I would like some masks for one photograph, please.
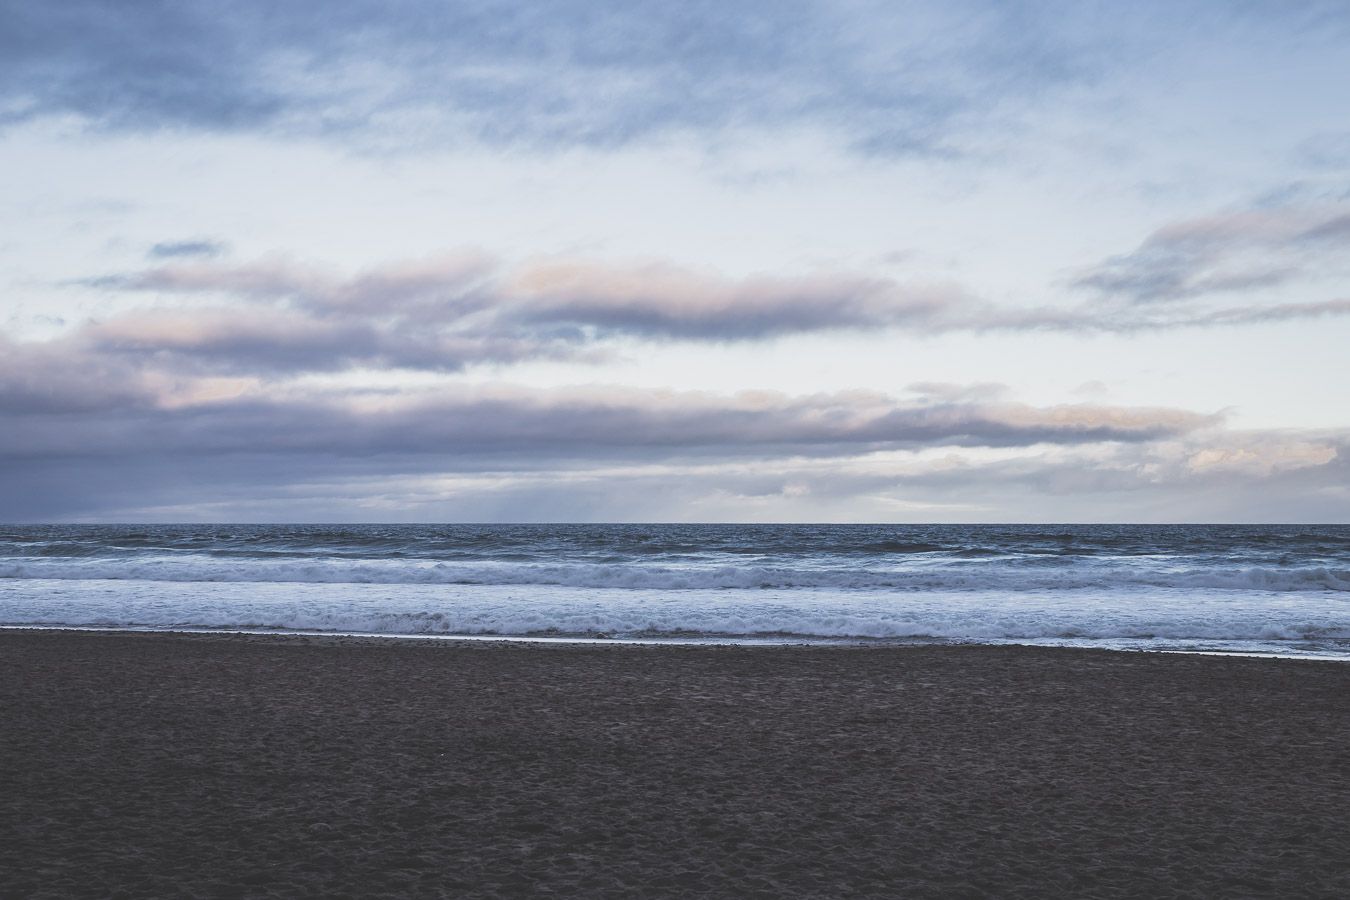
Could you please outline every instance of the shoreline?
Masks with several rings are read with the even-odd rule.
[[[0,632],[59,632],[105,634],[152,634],[194,636],[304,637],[403,642],[496,643],[595,646],[800,648],[891,648],[896,649],[938,647],[1018,647],[1039,650],[1081,650],[1131,654],[1159,654],[1227,658],[1273,659],[1350,663],[1350,655],[1332,655],[1312,651],[1304,653],[1242,650],[1101,646],[1085,643],[1057,643],[1050,639],[1043,643],[1020,642],[1015,640],[981,641],[959,639],[897,638],[820,638],[799,636],[763,637],[654,637],[486,634],[444,634],[227,628],[189,628],[28,625],[0,625]]]
[[[13,837],[0,844],[0,893],[37,897],[158,896],[560,896],[969,897],[1344,896],[1350,893],[1349,765],[1342,742],[1350,729],[1350,670],[1293,660],[1012,646],[704,646],[425,640],[302,635],[0,629],[0,809]]]

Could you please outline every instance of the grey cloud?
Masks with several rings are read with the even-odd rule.
[[[141,357],[163,363],[173,358],[185,370],[214,368],[243,371],[323,371],[345,368],[382,357],[382,336],[370,326],[356,323],[326,322],[303,316],[265,310],[210,309],[189,311],[164,310],[124,315],[106,322],[85,325],[74,334],[75,339],[109,355]]]
[[[1333,300],[1220,307],[1181,306],[1170,304],[1162,308],[1151,306],[1140,309],[1122,309],[1083,307],[1059,316],[1048,316],[1043,319],[1028,318],[1023,330],[1050,330],[1084,334],[1138,334],[1183,329],[1197,329],[1310,320],[1350,315],[1350,300]]]
[[[1190,318],[1184,324],[1195,326],[1245,324],[1288,321],[1346,315],[1350,315],[1350,298],[1326,301],[1282,304],[1264,307],[1259,306],[1213,310]]]
[[[0,99],[9,121],[71,113],[101,127],[154,130],[169,127],[321,134],[377,147],[391,138],[400,147],[466,138],[498,144],[611,146],[672,130],[814,123],[834,130],[865,153],[948,153],[952,136],[984,114],[1003,113],[1018,100],[1091,77],[1118,34],[1095,33],[1064,12],[1039,3],[835,4],[802,0],[737,4],[569,1],[541,4],[488,0],[447,4],[423,0],[382,3],[358,0],[316,6],[248,1],[225,4],[82,0],[53,4],[12,1],[0,4]]]
[[[88,281],[92,286],[182,294],[215,293],[255,301],[283,301],[324,313],[380,314],[412,315],[422,312],[431,318],[453,318],[489,302],[475,298],[475,286],[495,273],[499,265],[488,256],[468,251],[424,259],[394,262],[345,278],[321,267],[302,265],[278,256],[233,266],[202,262],[167,265],[125,275],[102,276]]]
[[[894,281],[835,275],[791,278],[753,277],[737,281],[713,276],[703,276],[670,266],[612,267],[560,264],[530,267],[503,290],[506,319],[643,335],[723,340],[750,339],[835,328],[935,325],[972,300],[952,285],[902,287]]]
[[[77,328],[68,338],[98,351],[199,370],[302,372],[369,366],[455,371],[478,364],[509,364],[536,358],[582,360],[607,358],[610,338],[626,336],[649,340],[744,341],[841,329],[893,329],[921,335],[998,332],[1130,333],[1177,328],[1236,325],[1350,314],[1343,300],[1220,308],[1149,304],[1143,306],[997,307],[952,284],[908,284],[888,278],[843,274],[733,278],[662,264],[623,265],[561,260],[507,266],[481,254],[469,252],[387,264],[350,276],[277,258],[237,264],[195,261],[167,265],[129,274],[86,279],[82,284],[113,290],[146,292],[181,301],[201,294],[218,301],[219,307],[166,306],[127,313]]]
[[[217,257],[226,251],[226,244],[217,241],[201,239],[188,240],[161,242],[152,245],[146,253],[150,258],[159,259],[190,257]]]
[[[1076,287],[1092,290],[1107,298],[1142,304],[1182,301],[1219,293],[1247,292],[1275,287],[1326,269],[1342,257],[1350,238],[1350,215],[1341,206],[1318,209],[1293,207],[1254,210],[1197,218],[1172,224],[1153,233],[1134,251],[1110,258],[1079,274],[1071,283]]]
[[[67,340],[103,357],[121,357],[153,371],[191,375],[215,372],[280,376],[313,372],[332,372],[355,368],[400,368],[439,372],[458,372],[471,365],[516,363],[548,359],[594,362],[606,359],[604,351],[556,336],[513,336],[490,334],[440,334],[402,325],[326,319],[303,314],[218,309],[187,312],[167,310],[131,314],[81,327]]]
[[[294,453],[458,456],[501,453],[543,458],[615,454],[659,457],[676,449],[710,449],[720,454],[757,447],[834,455],[846,448],[941,445],[1008,446],[1150,440],[1219,424],[1216,416],[1171,409],[1115,407],[1087,404],[1042,408],[1007,402],[902,404],[887,396],[861,392],[793,397],[770,393],[748,393],[725,397],[704,394],[613,389],[533,390],[462,388],[419,397],[370,395],[336,398],[250,394],[226,400],[192,400],[170,393],[162,401],[70,417],[53,416],[67,407],[30,402],[7,412],[0,454],[8,457],[99,456],[154,453]]]
[[[60,415],[107,412],[132,407],[147,407],[153,405],[155,397],[152,387],[138,368],[118,359],[80,353],[64,342],[33,345],[12,342],[0,334],[0,416],[33,414]]]
[[[164,382],[111,371],[99,397],[75,384],[45,393],[30,387],[65,371],[92,372],[83,360],[51,356],[0,372],[0,398],[19,399],[0,406],[0,519],[38,520],[109,512],[125,517],[234,517],[247,507],[250,519],[276,514],[276,498],[309,497],[313,506],[290,503],[280,515],[322,518],[363,505],[388,494],[399,477],[526,483],[518,499],[571,496],[579,478],[594,494],[596,515],[614,517],[614,488],[625,476],[584,475],[597,466],[640,467],[682,460],[707,471],[706,485],[719,481],[718,467],[791,457],[829,461],[885,449],[942,446],[1028,448],[1158,440],[1218,427],[1218,417],[1180,410],[1083,405],[1036,407],[1009,402],[904,403],[883,395],[859,392],[792,397],[773,393],[710,394],[592,388],[545,391],[500,387],[460,387],[410,396],[406,393],[309,394],[295,389],[251,389],[222,399],[210,397],[210,384]],[[688,481],[672,474],[665,487],[643,496],[652,503],[690,491]],[[561,506],[574,518],[588,507],[579,501]],[[767,495],[787,489],[762,480],[757,490]],[[410,497],[400,514],[425,511]],[[445,496],[434,484],[422,492]]]
[[[833,456],[784,454],[777,447],[751,446],[707,454],[685,445],[607,454],[550,453],[537,445],[529,452],[465,454],[249,451],[206,453],[172,447],[160,453],[11,456],[0,469],[0,520],[23,521],[82,518],[147,521],[576,521],[747,520],[848,521],[1343,521],[1350,510],[1350,433],[1239,432],[1205,429],[1186,435],[1151,441],[1027,448],[1011,458],[956,451],[941,455],[871,455],[866,447],[837,447]]]
[[[787,334],[846,328],[901,327],[930,332],[957,328],[982,305],[953,285],[903,285],[892,280],[843,275],[733,279],[662,265],[609,265],[559,261],[508,268],[477,254],[453,254],[442,257],[388,264],[347,278],[278,259],[235,265],[196,263],[165,266],[136,273],[85,280],[84,285],[173,296],[209,295],[246,303],[232,310],[162,309],[127,315],[83,328],[82,337],[100,348],[121,351],[190,353],[196,349],[207,360],[230,348],[263,347],[281,365],[288,345],[296,346],[295,369],[316,364],[315,356],[304,348],[330,347],[328,368],[341,368],[347,360],[378,360],[385,364],[453,370],[471,362],[514,361],[533,355],[575,357],[606,336],[625,335],[657,340],[760,340]]]
[[[1350,213],[1344,213],[1324,220],[1317,223],[1303,232],[1298,237],[1302,240],[1317,240],[1340,241],[1350,238]]]
[[[227,10],[167,2],[123,4],[82,0],[58,5],[8,0],[0,8],[0,66],[10,121],[52,113],[70,113],[109,124],[154,127],[173,125],[219,128],[252,124],[272,119],[285,107],[281,97],[259,85],[249,66],[256,59],[242,31],[261,25],[256,10]]]
[[[1295,271],[1282,267],[1257,269],[1220,275],[1204,276],[1198,274],[1199,261],[1182,255],[1156,252],[1149,250],[1110,260],[1097,270],[1076,280],[1076,286],[1094,289],[1107,296],[1123,296],[1137,302],[1184,299],[1214,293],[1247,291],[1275,287],[1292,279]]]
[[[203,294],[223,299],[222,306],[154,306],[82,325],[66,339],[98,352],[136,357],[181,368],[273,372],[331,371],[360,366],[456,371],[473,364],[506,363],[549,358],[584,360],[603,357],[603,351],[578,345],[578,335],[532,329],[485,327],[470,316],[495,299],[475,286],[491,265],[477,254],[457,254],[435,259],[394,263],[344,280],[319,268],[302,266],[278,259],[235,265],[194,262],[169,265],[132,274],[86,279],[83,284],[113,290],[152,292],[179,297]]]

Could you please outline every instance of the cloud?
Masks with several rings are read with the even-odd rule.
[[[475,363],[510,363],[532,358],[584,358],[599,351],[608,337],[633,337],[650,340],[747,341],[838,329],[899,328],[932,333],[959,327],[983,305],[952,284],[911,284],[847,274],[734,279],[666,264],[607,264],[556,260],[509,267],[478,253],[465,252],[387,264],[350,276],[277,258],[238,264],[199,262],[170,264],[133,273],[86,279],[83,284],[109,290],[149,293],[177,300],[208,296],[217,306],[161,307],[126,313],[78,328],[71,338],[100,351],[242,369],[254,364],[276,371],[334,370],[352,366],[373,365],[453,371]]]
[[[538,389],[496,385],[447,385],[432,389],[346,391],[294,383],[284,387],[253,379],[189,378],[93,364],[47,347],[0,368],[0,494],[7,498],[1,518],[29,520],[108,515],[124,518],[300,518],[462,517],[561,518],[689,517],[698,510],[736,519],[725,505],[750,496],[760,511],[830,509],[834,518],[858,518],[857,508],[919,511],[995,509],[978,497],[981,484],[1003,492],[1037,482],[1049,491],[1130,490],[1149,482],[1143,465],[1118,461],[1157,455],[1156,446],[1177,447],[1166,458],[1178,478],[1212,478],[1224,472],[1260,477],[1331,463],[1330,442],[1294,437],[1264,448],[1227,438],[1221,415],[1175,409],[1083,404],[1036,406],[1016,402],[996,385],[918,385],[914,401],[861,391],[792,396],[775,392],[721,394],[608,387]],[[89,353],[69,343],[66,354]]]
[[[293,453],[454,457],[481,454],[547,458],[667,455],[678,450],[729,453],[767,450],[830,455],[880,447],[941,445],[993,447],[1150,440],[1218,425],[1220,417],[1180,410],[1078,404],[1039,408],[1007,401],[902,403],[883,394],[854,392],[793,397],[771,392],[747,392],[726,397],[701,393],[604,388],[542,390],[502,387],[462,387],[427,393],[324,395],[258,390],[223,399],[185,401],[182,384],[136,381],[121,403],[79,408],[80,417],[58,416],[73,409],[66,397],[54,394],[46,405],[39,395],[12,390],[7,382],[22,377],[11,371],[0,391],[25,400],[0,409],[8,426],[0,440],[0,457],[87,457],[173,453]],[[20,380],[20,388],[33,380],[33,369]],[[47,372],[59,367],[48,359]]]
[[[1196,326],[1246,324],[1278,322],[1346,315],[1350,315],[1350,298],[1324,301],[1217,309],[1178,320],[1179,325]]]
[[[201,239],[163,242],[152,245],[146,255],[153,259],[168,259],[186,257],[217,257],[226,251],[226,245],[217,241]]]
[[[554,262],[530,267],[511,279],[501,294],[506,318],[524,322],[597,329],[601,331],[648,336],[723,340],[754,339],[826,329],[932,325],[972,301],[953,285],[902,286],[890,280],[835,275],[788,278],[763,276],[737,280],[699,274],[668,265],[620,267]]]
[[[1079,441],[1102,420],[1103,410],[968,408],[952,415],[955,428],[908,430],[885,418],[888,400],[874,397],[717,396],[617,391],[520,392],[498,388],[481,394],[384,408],[294,398],[271,409],[247,402],[201,405],[127,423],[64,419],[66,450],[17,453],[9,430],[0,487],[7,501],[0,518],[13,521],[54,519],[268,521],[1009,521],[1342,521],[1349,509],[1350,433],[1230,432],[1210,422],[1193,428],[1146,411],[1111,409],[1106,420],[1125,415],[1139,440]],[[1029,426],[1024,439],[1059,419],[1072,425],[1063,442],[947,444],[937,435]],[[876,444],[877,420],[904,442]],[[913,407],[888,401],[904,420]]]
[[[66,343],[30,344],[14,342],[0,335],[0,415],[60,415],[105,412],[154,403],[150,383],[141,371],[124,360],[76,352]]]
[[[781,479],[791,479],[820,497],[890,498],[933,503],[934,512],[906,515],[907,520],[948,519],[966,521],[1303,522],[1341,522],[1350,514],[1350,492],[1344,488],[1350,473],[1350,432],[1330,430],[1232,431],[1212,428],[1154,441],[1054,446],[994,451],[977,450],[887,454],[815,466],[799,465],[776,472]],[[766,477],[774,469],[769,464],[760,470]],[[956,514],[944,514],[943,507],[956,507]]]
[[[191,261],[83,280],[83,284],[107,290],[152,294],[178,305],[145,308],[81,326],[68,338],[99,351],[205,369],[282,372],[329,371],[368,366],[454,371],[479,364],[509,364],[536,358],[579,360],[606,358],[611,339],[723,342],[758,341],[796,334],[886,329],[920,335],[1004,332],[1118,333],[1264,323],[1350,314],[1346,300],[1221,307],[1150,303],[1104,306],[995,306],[954,283],[923,283],[850,273],[733,277],[664,263],[617,263],[556,259],[508,265],[479,252],[463,251],[423,259],[393,262],[350,275],[277,257],[242,263]],[[1339,241],[1340,217],[1303,222],[1298,239],[1317,243]],[[1193,224],[1160,232],[1167,240],[1211,242],[1216,238]],[[213,306],[182,305],[206,297]]]
[[[86,325],[77,333],[77,339],[109,355],[137,356],[165,362],[172,358],[183,368],[212,368],[273,371],[323,371],[345,368],[381,357],[384,336],[366,324],[320,321],[308,316],[283,311],[216,308],[212,309],[143,311],[122,315],[105,322]]]
[[[906,386],[906,391],[919,397],[922,402],[973,402],[993,401],[1006,397],[1010,392],[1010,388],[1004,384],[993,382],[985,382],[969,384],[959,384],[944,382],[917,382]]]
[[[1185,465],[1193,472],[1221,472],[1266,477],[1279,472],[1323,466],[1338,458],[1341,449],[1327,441],[1291,440],[1277,443],[1269,442],[1252,446],[1202,448],[1188,455]]]
[[[1287,207],[1241,211],[1195,218],[1171,224],[1152,233],[1132,252],[1109,258],[1074,277],[1073,286],[1093,291],[1106,298],[1134,304],[1174,303],[1216,294],[1252,292],[1280,286],[1315,274],[1343,259],[1350,244],[1350,214],[1342,205],[1317,208]]]
[[[912,400],[862,391],[793,396],[775,392],[707,393],[590,386],[548,390],[495,385],[349,390],[140,364],[143,360],[71,338],[40,345],[0,345],[0,518],[15,520],[103,517],[126,519],[680,519],[1001,519],[1034,517],[1091,520],[1343,518],[1350,510],[1346,482],[1350,435],[1327,432],[1230,432],[1221,415],[1187,410],[1085,403],[1041,407],[1015,402],[1002,384],[917,383],[906,389]],[[165,320],[158,350],[184,338],[177,322]]]
[[[1004,115],[1021,100],[1092,76],[1112,35],[1082,36],[1061,12],[1031,4],[838,4],[799,0],[734,4],[566,0],[545,4],[484,0],[447,4],[424,0],[383,3],[361,0],[315,6],[246,0],[226,5],[71,0],[62,4],[0,3],[0,108],[9,122],[70,114],[96,127],[144,130],[176,128],[320,135],[377,147],[392,139],[398,148],[457,140],[532,146],[613,146],[672,131],[788,126],[805,123],[829,129],[863,152],[892,155],[950,152],[952,138],[986,115]]]

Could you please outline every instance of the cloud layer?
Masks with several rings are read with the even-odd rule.
[[[916,335],[1005,332],[1130,333],[1165,329],[1264,323],[1350,314],[1350,298],[1216,305],[1205,300],[1218,289],[1238,290],[1237,277],[1205,274],[1216,262],[1238,254],[1231,241],[1252,241],[1250,219],[1190,222],[1162,229],[1133,254],[1112,259],[1077,280],[1113,300],[1060,306],[994,305],[955,283],[911,282],[864,274],[766,275],[736,279],[666,263],[620,264],[558,258],[511,266],[480,253],[464,252],[386,264],[352,275],[279,258],[249,262],[183,261],[83,282],[101,290],[156,296],[160,304],[86,323],[59,340],[73,349],[186,371],[277,374],[373,367],[453,372],[478,364],[509,364],[532,359],[603,360],[616,338],[662,341],[742,342],[827,331],[888,329]],[[1288,217],[1255,219],[1267,244],[1338,246],[1345,220],[1338,214],[1289,225]],[[1275,279],[1254,275],[1242,283],[1248,289]]]
[[[144,397],[89,414],[27,409],[0,412],[0,489],[7,498],[5,520],[69,518],[264,520],[849,520],[1232,520],[1261,502],[1265,519],[1343,517],[1350,505],[1344,479],[1350,455],[1350,433],[1228,432],[1218,417],[1177,410],[1083,405],[1035,407],[1004,400],[956,400],[930,396],[907,402],[869,393],[802,396],[767,394],[714,395],[606,389],[552,391],[484,388],[411,397],[274,396],[188,402]]]
[[[831,129],[867,153],[942,153],[953,133],[1019,98],[1074,83],[1090,73],[1089,39],[1075,33],[1065,13],[1035,3],[881,4],[785,0],[739,4],[566,1],[538,5],[490,0],[463,2],[349,0],[321,6],[246,1],[229,4],[130,3],[100,0],[47,4],[17,1],[0,5],[0,108],[9,122],[66,114],[100,127],[145,130],[173,127],[328,135],[376,146],[395,129],[401,146],[457,138],[500,144],[613,146],[669,131],[810,123]]]
[[[1013,401],[1003,385],[915,384],[908,400],[862,391],[796,396],[772,392],[725,394],[595,387],[549,390],[465,385],[397,392],[267,386],[246,380],[165,378],[127,366],[98,369],[82,362],[25,351],[0,357],[0,491],[7,499],[1,519],[13,521],[62,519],[544,519],[1006,519],[1038,495],[1036,518],[1060,516],[1079,519],[1233,517],[1213,505],[1222,496],[1249,505],[1263,483],[1327,515],[1350,508],[1350,495],[1335,487],[1350,456],[1350,434],[1231,432],[1220,415],[1177,409],[1086,404],[1035,406]],[[1109,510],[1091,505],[1114,497]]]
[[[430,454],[449,457],[479,453],[516,453],[550,458],[608,452],[665,454],[695,449],[779,448],[793,452],[838,453],[843,448],[943,445],[996,447],[1155,439],[1218,424],[1219,418],[1180,410],[1118,407],[1088,404],[1039,408],[1011,402],[927,397],[904,403],[882,394],[859,392],[794,397],[771,392],[746,392],[730,396],[614,388],[535,390],[507,387],[458,387],[429,392],[372,393],[254,390],[223,398],[181,391],[178,385],[140,376],[119,385],[107,378],[100,393],[45,377],[38,366],[52,361],[30,357],[0,372],[0,414],[8,424],[0,441],[0,456],[15,458],[118,454],[288,452],[351,454]]]
[[[906,400],[865,390],[800,396],[761,391],[726,394],[606,387],[543,389],[446,383],[432,389],[344,390],[293,381],[185,372],[160,360],[70,342],[0,346],[0,492],[7,500],[1,518],[13,521],[83,518],[261,520],[856,519],[1242,519],[1259,505],[1265,518],[1334,518],[1350,513],[1345,467],[1350,459],[1350,434],[1335,432],[1232,432],[1219,413],[1094,403],[1038,407],[1014,401],[1003,384],[913,384]]]

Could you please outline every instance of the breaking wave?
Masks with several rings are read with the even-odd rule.
[[[1136,641],[1315,642],[1350,641],[1350,602],[1319,599],[1315,595],[1290,596],[1273,603],[1258,593],[1207,599],[1171,592],[1111,595],[1088,592],[1024,595],[987,591],[962,595],[933,593],[879,595],[828,591],[788,591],[757,593],[634,591],[616,593],[558,587],[277,584],[218,583],[192,586],[162,582],[41,581],[0,583],[0,622],[7,625],[149,628],[255,629],[417,635],[547,635],[633,637],[773,637],[984,641],[1057,640],[1085,643],[1127,639]]]
[[[1029,565],[1024,559],[980,564],[889,568],[817,564],[808,566],[762,565],[662,566],[635,562],[550,564],[544,563],[452,562],[417,559],[302,558],[298,559],[226,559],[183,555],[72,559],[33,558],[0,560],[0,579],[111,580],[202,582],[356,584],[551,585],[586,588],[693,590],[837,589],[911,591],[961,591],[986,589],[994,582],[1005,591],[1037,591],[1136,587],[1287,592],[1319,591],[1350,592],[1350,568],[1324,567],[1235,566],[1225,569],[1152,566],[1137,562],[1056,567]]]

